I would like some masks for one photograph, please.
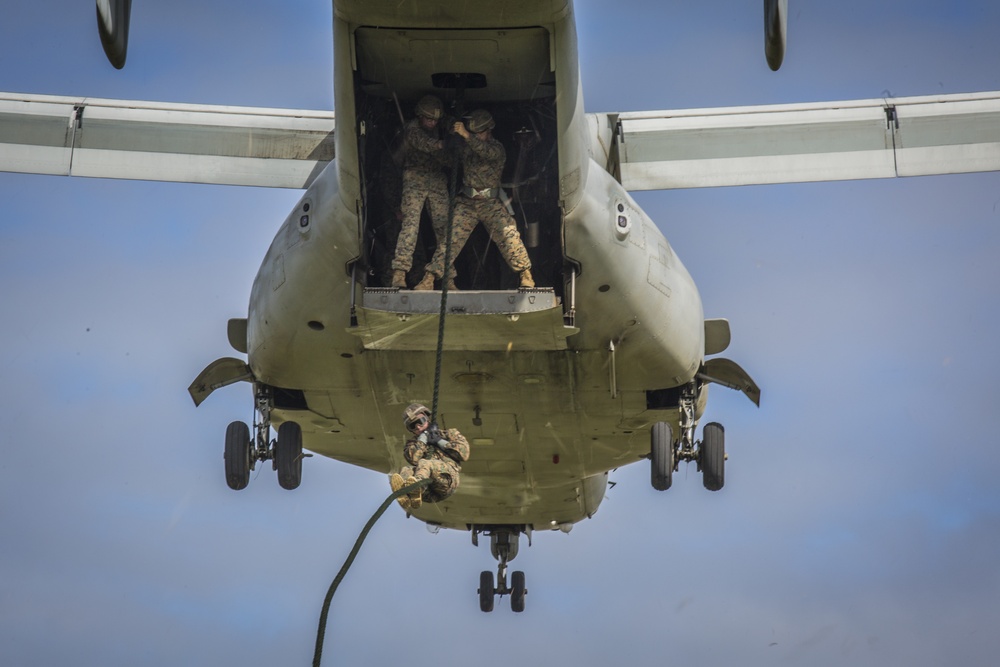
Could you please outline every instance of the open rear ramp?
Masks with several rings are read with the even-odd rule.
[[[449,291],[446,308],[444,350],[483,351],[510,350],[566,350],[568,337],[578,332],[578,328],[565,326],[560,300],[551,288],[536,288],[504,291]],[[390,288],[369,288],[364,290],[361,306],[357,309],[358,325],[348,330],[361,338],[367,350],[436,351],[441,300],[441,291],[413,291]]]

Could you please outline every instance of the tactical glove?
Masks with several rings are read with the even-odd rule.
[[[427,438],[427,442],[430,442],[436,444],[443,440],[443,436],[437,424],[432,423],[424,432]]]

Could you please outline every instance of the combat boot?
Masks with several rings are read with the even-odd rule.
[[[520,288],[535,288],[535,283],[529,269],[526,269],[520,273]]]
[[[423,489],[421,488],[410,493],[408,497],[409,503],[409,511],[417,510],[422,506],[422,497]],[[405,480],[404,486],[409,486],[417,483],[417,479],[412,476]]]
[[[412,288],[416,291],[425,291],[432,290],[434,285],[435,275],[429,272],[426,272],[423,277],[421,281]]]
[[[398,473],[393,473],[390,478],[390,484],[393,494],[403,488],[406,484],[403,479]],[[409,495],[401,495],[396,500],[405,511],[410,512],[411,508],[411,504]]]
[[[406,272],[403,270],[394,270],[392,277],[391,286],[397,288],[406,288]]]

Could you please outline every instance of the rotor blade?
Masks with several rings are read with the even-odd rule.
[[[785,50],[787,29],[787,0],[764,0],[765,46],[765,53],[768,65],[772,71],[777,71],[781,66]]]
[[[127,53],[131,0],[96,0],[97,21],[101,40],[104,51],[110,62],[117,70],[124,67]]]

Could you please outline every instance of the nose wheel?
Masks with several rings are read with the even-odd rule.
[[[510,528],[487,529],[473,528],[473,544],[478,545],[478,532],[489,534],[491,541],[491,552],[498,561],[498,567],[495,581],[492,571],[481,571],[478,591],[481,612],[493,612],[495,599],[509,594],[512,611],[518,613],[524,611],[527,591],[524,571],[513,571],[509,586],[507,578],[507,564],[516,557],[518,550],[519,529]]]

